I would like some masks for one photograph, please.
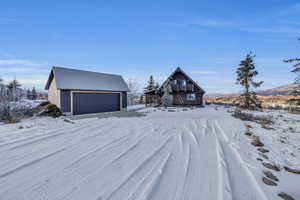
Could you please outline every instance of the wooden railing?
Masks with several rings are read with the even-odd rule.
[[[182,92],[186,91],[189,92],[193,92],[194,90],[194,85],[192,84],[183,85],[177,84],[172,84],[172,91],[175,92]]]

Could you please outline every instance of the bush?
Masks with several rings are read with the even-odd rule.
[[[233,116],[244,121],[253,121],[262,125],[263,128],[267,128],[267,125],[273,124],[272,118],[269,116],[256,116],[252,114],[243,112],[242,111],[241,109],[236,109],[233,114],[232,116]]]
[[[37,115],[42,116],[50,116],[55,118],[58,117],[62,116],[63,114],[58,107],[54,104],[48,103],[48,104],[44,106],[44,110]]]
[[[8,121],[12,120],[11,111],[10,106],[5,104],[1,105],[0,106],[0,121]]]
[[[50,104],[50,102],[49,101],[45,101],[45,102],[40,103],[40,106],[45,107],[45,106]]]

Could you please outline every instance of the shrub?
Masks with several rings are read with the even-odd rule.
[[[232,116],[242,120],[245,121],[253,121],[262,125],[263,128],[267,128],[267,125],[273,124],[273,122],[271,116],[256,116],[250,113],[242,112],[242,110],[240,109],[236,109],[233,114]]]
[[[44,110],[37,115],[42,116],[50,116],[55,118],[58,117],[62,116],[63,114],[58,107],[54,104],[48,103],[50,104],[48,104],[44,106]]]
[[[40,106],[44,107],[45,106],[50,104],[50,102],[48,101],[47,101],[40,103]]]

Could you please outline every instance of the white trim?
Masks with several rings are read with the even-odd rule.
[[[120,111],[124,110],[122,109],[123,107],[122,103],[123,97],[122,92],[108,91],[86,91],[76,90],[72,90],[70,91],[71,99],[71,115],[73,115],[73,93],[118,93],[120,98],[120,107],[119,111]],[[98,114],[96,113],[90,113],[93,114]]]

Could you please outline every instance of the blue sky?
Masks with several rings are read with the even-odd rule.
[[[177,66],[181,67],[209,93],[226,92],[235,92],[240,90],[239,86],[235,85],[235,70],[241,59],[251,50],[257,55],[255,60],[260,76],[257,78],[266,81],[262,88],[269,88],[292,82],[295,77],[290,72],[291,66],[282,62],[284,58],[300,56],[300,43],[296,39],[300,34],[300,2],[295,0],[255,0],[251,1],[231,0],[226,0],[171,1],[167,0],[161,1],[140,1],[114,1],[89,0],[81,1],[20,1],[2,1],[0,16],[0,75],[6,82],[15,77],[26,87],[35,86],[41,90],[44,86],[51,66],[55,65],[102,72],[122,74],[126,80],[130,78],[136,79],[142,89],[151,73],[158,82],[162,82]]]

